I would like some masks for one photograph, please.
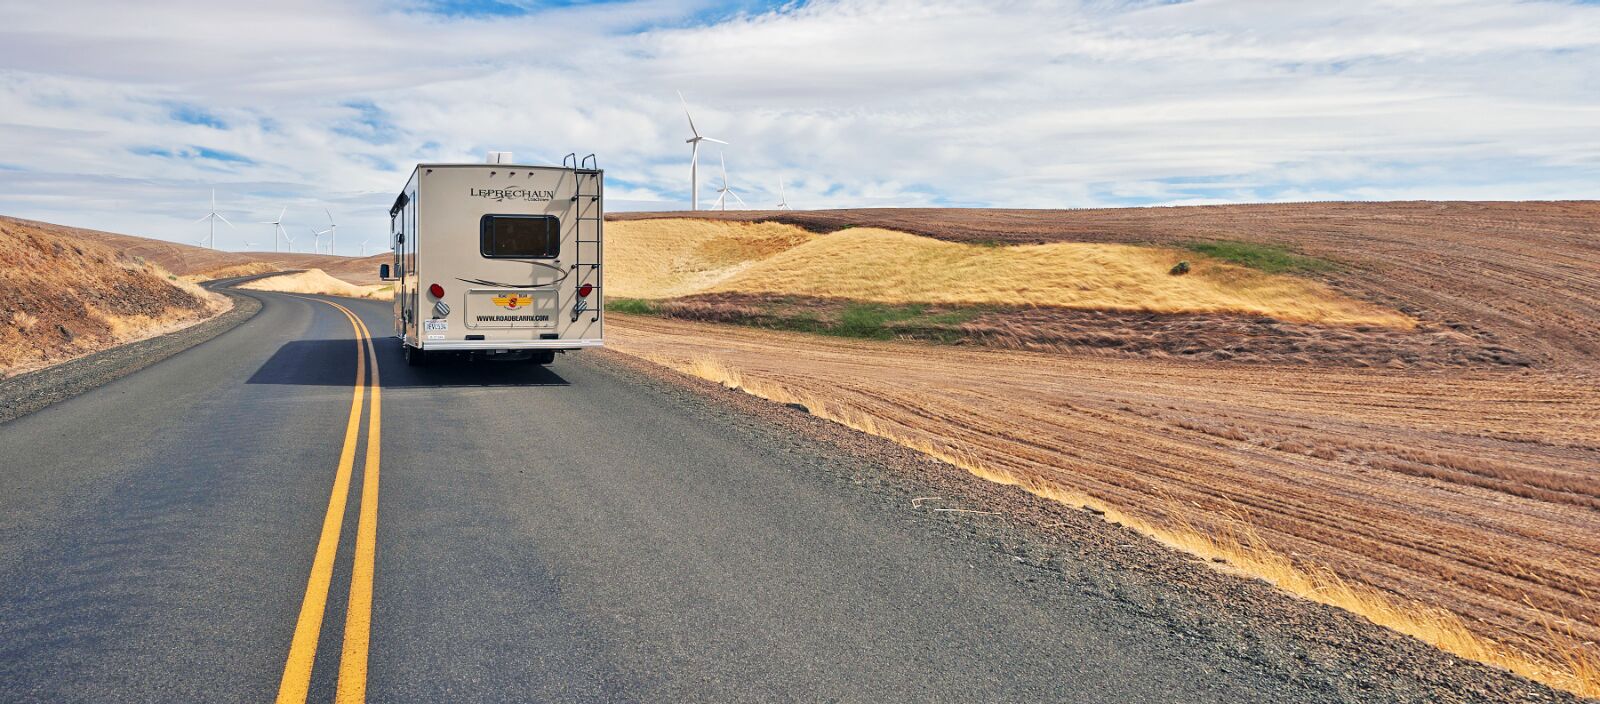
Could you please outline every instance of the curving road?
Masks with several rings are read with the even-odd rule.
[[[999,701],[1242,702],[1308,698],[1293,682],[1232,667],[1211,645],[1164,636],[1133,616],[1076,602],[1051,582],[1020,581],[1006,573],[1011,556],[895,518],[865,494],[814,469],[839,460],[764,441],[691,395],[672,393],[601,355],[566,355],[549,369],[507,364],[412,369],[402,364],[384,303],[250,293],[264,303],[259,314],[227,333],[148,368],[0,427],[0,701],[317,701],[369,699],[373,701]],[[375,376],[362,351],[362,325],[371,332]]]

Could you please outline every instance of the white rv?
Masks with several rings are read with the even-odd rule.
[[[581,160],[570,154],[562,167],[512,164],[509,153],[493,152],[486,164],[419,164],[391,209],[394,263],[380,266],[381,278],[395,282],[395,328],[409,363],[416,365],[447,353],[501,360],[528,360],[540,365],[551,363],[556,352],[603,345],[603,174],[592,155]]]

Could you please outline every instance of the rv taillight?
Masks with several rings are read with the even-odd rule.
[[[430,285],[428,290],[431,295],[436,298],[444,298],[445,292],[442,286],[436,283]]]
[[[577,290],[578,297],[587,297],[592,292],[594,288],[592,284],[584,283]]]

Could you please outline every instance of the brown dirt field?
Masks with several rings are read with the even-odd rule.
[[[0,223],[27,226],[39,231],[99,243],[127,255],[156,263],[171,273],[181,276],[208,275],[214,272],[228,272],[239,266],[262,262],[274,265],[278,269],[321,269],[336,277],[352,283],[365,285],[378,283],[377,273],[379,264],[389,261],[390,254],[384,253],[363,258],[299,253],[251,252],[230,252],[148,238],[76,228],[0,216]]]
[[[228,308],[226,299],[179,280],[155,264],[102,245],[14,220],[0,219],[0,378],[29,371],[120,344],[178,329],[205,319]]]
[[[1459,202],[1317,203],[1066,210],[924,209],[862,209],[810,211],[716,211],[612,214],[614,220],[672,217],[783,222],[822,232],[848,227],[879,227],[955,241],[1038,243],[1065,241],[1167,244],[1227,240],[1287,245],[1305,254],[1349,265],[1319,276],[1347,294],[1399,310],[1431,324],[1460,329],[1530,358],[1535,364],[1588,367],[1600,363],[1600,201],[1559,202]]]
[[[864,415],[913,447],[938,447],[975,460],[991,472],[1092,497],[1143,521],[1225,531],[1237,520],[1254,527],[1264,545],[1305,564],[1330,568],[1342,577],[1462,614],[1476,631],[1498,639],[1536,644],[1546,638],[1545,623],[1565,623],[1583,640],[1600,637],[1600,377],[1561,370],[1418,372],[1122,359],[853,340],[614,314],[607,345],[685,371],[709,361],[828,404],[836,413]]]

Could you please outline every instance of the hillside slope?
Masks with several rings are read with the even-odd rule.
[[[372,284],[377,282],[378,264],[389,261],[388,252],[363,258],[303,253],[269,252],[228,252],[161,240],[18,219],[0,216],[0,223],[29,227],[37,231],[102,244],[116,251],[152,262],[179,276],[211,274],[254,263],[268,263],[279,269],[321,269],[338,278],[357,284]]]
[[[952,241],[1014,243],[1082,242],[1184,245],[1198,242],[1226,240],[1285,245],[1302,253],[1346,264],[1316,276],[1346,294],[1397,309],[1428,324],[1464,331],[1529,356],[1538,366],[1565,365],[1592,368],[1600,361],[1600,201],[1558,202],[1349,202],[1066,210],[935,209],[856,209],[813,211],[740,211],[612,214],[613,221],[669,217],[788,223],[821,233],[848,227],[880,227]]]
[[[612,296],[656,299],[706,293],[765,294],[901,304],[998,305],[1173,314],[1227,314],[1265,316],[1287,321],[1339,325],[1373,325],[1409,330],[1411,321],[1399,313],[1347,297],[1317,282],[1294,276],[1266,273],[1170,248],[1094,243],[1069,243],[1000,247],[946,241],[863,226],[821,237],[791,225],[772,223],[723,223],[697,220],[665,219],[613,223],[608,232],[609,290]],[[1181,277],[1168,274],[1176,262],[1194,260],[1192,272]]]
[[[197,322],[225,309],[228,300],[180,280],[148,260],[99,244],[16,220],[0,219],[0,377],[10,376],[119,344],[155,335]]]

